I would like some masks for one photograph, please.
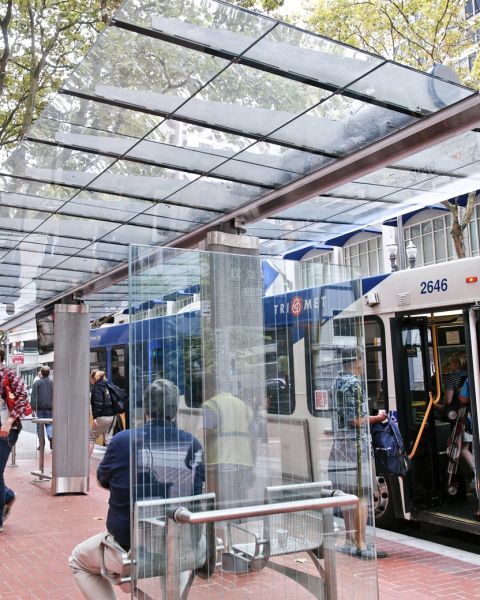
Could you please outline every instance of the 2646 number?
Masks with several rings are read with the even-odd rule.
[[[440,279],[434,280],[424,281],[420,282],[421,294],[431,294],[435,292],[446,292],[448,289],[448,282],[446,278]]]

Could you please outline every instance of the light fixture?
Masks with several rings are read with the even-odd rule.
[[[397,257],[398,253],[398,246],[396,243],[392,243],[387,245],[387,249],[389,258],[391,263],[391,272],[398,271],[398,266],[396,262]]]
[[[415,263],[417,254],[417,248],[415,244],[414,244],[412,240],[410,240],[407,245],[406,248],[406,253],[410,266],[412,269],[415,267]]]

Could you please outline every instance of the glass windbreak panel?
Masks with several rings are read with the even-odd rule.
[[[285,559],[288,555],[318,548],[323,541],[327,569],[340,569],[334,585],[337,599],[369,600],[377,594],[373,551],[365,546],[374,541],[365,529],[367,512],[371,512],[372,487],[368,430],[368,414],[359,282],[350,269],[308,261],[310,288],[304,289],[296,279],[296,263],[271,258],[271,268],[278,273],[265,298],[260,256],[134,246],[130,250],[129,302],[130,314],[130,398],[132,501],[131,541],[134,560],[133,579],[138,589],[160,598],[167,584],[180,587],[191,571],[202,569],[208,579],[194,584],[212,598],[219,585],[243,597],[231,575],[239,563],[260,565],[254,581],[265,578],[283,594],[287,585],[281,577],[274,584],[259,562],[259,547],[268,542],[271,557]],[[171,507],[185,506],[191,513],[227,508],[233,520],[207,525],[174,524],[168,515]],[[348,555],[335,567],[335,543],[352,548],[358,540],[365,562]],[[269,504],[291,501],[299,501],[298,513],[269,516]],[[331,498],[333,488],[352,494],[350,505],[334,513]],[[283,573],[294,580],[288,583],[289,598],[301,594],[296,570],[283,569]],[[266,515],[240,521],[235,515],[254,504]],[[358,495],[366,507],[357,536],[355,505]],[[226,541],[221,563],[216,563],[215,537]],[[240,584],[245,591],[250,587],[248,570]],[[301,509],[305,501],[319,502],[317,508]],[[164,560],[166,545],[173,560]]]

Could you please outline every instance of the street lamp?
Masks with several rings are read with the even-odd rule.
[[[415,263],[417,254],[417,248],[415,244],[414,244],[412,240],[410,240],[407,245],[406,248],[406,253],[410,266],[411,270],[415,267]]]
[[[391,272],[398,271],[398,266],[396,262],[397,257],[398,253],[398,246],[396,243],[392,243],[387,245],[387,249],[389,258],[391,263]]]

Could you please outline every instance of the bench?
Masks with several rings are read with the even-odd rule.
[[[326,509],[321,512],[317,510],[308,510],[300,512],[265,516],[262,520],[246,524],[230,523],[228,527],[228,545],[237,560],[244,561],[250,570],[258,570],[269,567],[293,579],[307,589],[317,598],[336,599],[335,536],[333,509]],[[267,487],[265,491],[265,504],[270,504],[331,497],[342,493],[332,490],[330,481]],[[305,551],[312,561],[318,573],[318,577],[314,577],[302,572],[271,560],[272,558]],[[319,560],[323,558],[323,566]]]
[[[106,538],[101,547],[101,575],[127,593],[133,592],[134,597],[144,600],[159,598],[160,585],[173,586],[168,577],[180,581],[179,574],[182,573],[182,588],[176,597],[185,600],[196,575],[205,578],[211,577],[215,567],[216,552],[214,528],[213,524],[193,524],[186,527],[179,527],[167,519],[168,513],[180,505],[193,513],[214,509],[215,497],[213,493],[181,498],[173,498],[137,501],[134,507],[132,550],[127,553],[111,538]],[[113,573],[106,567],[105,551],[108,547],[121,557],[123,568],[121,573]],[[154,584],[157,589],[156,595],[150,595],[148,583],[152,584],[152,578],[166,578],[163,582]],[[166,544],[166,527],[176,528],[174,534],[169,534],[170,546]]]

